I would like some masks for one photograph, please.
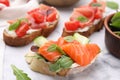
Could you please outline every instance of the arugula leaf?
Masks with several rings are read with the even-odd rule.
[[[84,16],[80,16],[76,19],[82,22],[87,22],[88,20],[88,18]]]
[[[18,28],[20,24],[20,20],[18,20],[12,24],[10,24],[9,28],[10,32],[12,30],[14,30]]]
[[[63,38],[68,42],[73,42],[75,40],[73,36],[67,36]]]
[[[115,34],[119,36],[120,36],[120,31],[114,31]]]
[[[118,19],[120,19],[120,12],[116,12],[118,13],[114,13],[116,14],[112,17],[111,22],[113,22],[117,20]]]
[[[103,6],[99,3],[92,3],[91,6],[96,7],[98,7]]]
[[[11,65],[12,68],[15,76],[16,76],[16,80],[31,80],[26,73],[23,73],[23,71],[18,69],[15,65]]]
[[[70,68],[73,63],[73,60],[70,58],[64,55],[58,60],[57,61],[57,62],[53,64],[51,64],[49,68],[51,70],[49,71],[58,72],[62,69],[69,68]]]
[[[52,44],[52,45],[48,47],[47,51],[52,52],[57,51],[63,54],[65,54],[65,53],[58,45],[54,44]]]
[[[118,19],[116,20],[109,25],[113,28],[120,29],[120,19]]]
[[[112,9],[118,9],[119,7],[119,5],[115,2],[111,1],[107,1],[107,7],[108,7]]]

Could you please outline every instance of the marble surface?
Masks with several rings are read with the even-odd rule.
[[[105,30],[104,28],[99,32],[97,32],[90,36],[90,41],[93,43],[97,43],[100,47],[101,49],[101,53],[93,64],[86,69],[82,72],[79,73],[75,75],[73,75],[68,78],[61,78],[58,80],[120,80],[120,60],[111,55],[107,50],[104,41],[104,34]],[[23,47],[11,47],[6,45],[5,49],[4,55],[3,65],[0,65],[3,70],[2,79],[0,79],[1,80],[16,80],[11,68],[11,64],[13,64],[17,66],[19,68],[23,70],[24,70],[24,72],[28,73],[29,77],[33,80],[56,80],[59,78],[53,77],[52,77],[44,75],[31,71],[28,66],[26,62],[25,61],[25,57],[24,59],[25,54],[29,51],[29,49],[32,44],[32,43],[28,45]],[[66,8],[58,8],[58,9],[60,12],[61,18],[60,16],[60,21],[57,28],[48,38],[49,39],[56,40],[61,36],[62,30],[64,25],[63,22],[67,21],[69,17],[71,12],[72,12],[73,7],[75,7],[86,4],[91,0],[80,0],[76,5]],[[107,9],[106,13],[108,14],[112,14],[110,13],[115,12],[109,9],[109,10]],[[3,28],[0,28],[1,29],[0,34],[0,38],[2,38],[2,34]],[[112,0],[118,2],[120,1],[118,0]]]

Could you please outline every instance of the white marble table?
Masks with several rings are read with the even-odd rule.
[[[104,28],[99,32],[94,33],[90,38],[91,42],[97,43],[100,47],[102,51],[101,52],[101,53],[97,59],[94,63],[93,65],[92,65],[88,68],[82,72],[77,74],[78,75],[73,75],[69,77],[68,80],[120,80],[120,60],[111,55],[107,50],[104,43],[104,32],[105,32]],[[30,76],[32,80],[55,80],[57,79],[49,76],[44,75],[34,72],[29,69],[24,57],[25,53],[28,52],[29,49],[32,44],[32,43],[28,45],[23,47],[11,47],[6,45],[5,50],[5,52],[0,54],[4,54],[4,56],[3,65],[2,65],[0,65],[0,69],[3,66],[3,70],[2,79],[0,80],[16,80],[14,74],[13,76],[12,70],[10,65],[13,64],[17,66],[19,68],[23,70]],[[81,0],[80,2],[73,6],[68,8],[58,8],[60,12],[61,18],[60,16],[60,21],[58,25],[58,28],[47,38],[50,39],[55,40],[59,37],[61,36],[63,26],[64,26],[63,22],[67,21],[69,17],[71,12],[72,12],[73,7],[78,7],[76,6],[86,4],[91,0]],[[2,36],[2,27],[0,30],[0,39]],[[111,10],[106,13],[108,14],[112,13]],[[118,2],[120,1],[118,0],[112,0]],[[63,79],[66,80],[67,78]],[[1,57],[0,59],[2,59]]]

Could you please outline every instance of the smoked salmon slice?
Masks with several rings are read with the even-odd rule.
[[[100,48],[95,44],[89,44],[83,45],[79,43],[75,44],[77,43],[69,43],[63,46],[62,47],[62,48],[66,53],[68,55],[77,63],[81,66],[85,66],[91,63],[91,62],[96,56],[100,51]]]
[[[56,42],[50,41],[44,44],[44,45],[39,48],[38,53],[42,55],[44,57],[49,61],[54,61],[58,59],[61,55],[58,51],[54,51],[52,52],[48,51],[48,46],[49,48],[52,44],[56,44]]]

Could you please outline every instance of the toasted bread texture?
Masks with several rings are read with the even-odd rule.
[[[26,34],[25,36],[21,37],[13,36],[10,34],[5,30],[4,29],[3,36],[4,41],[7,45],[14,46],[23,46],[29,44],[31,42],[37,37],[41,35],[45,37],[49,36],[49,35],[56,27],[58,22],[58,18],[55,23],[51,25],[47,26],[48,27],[41,30],[38,30],[34,32],[33,32],[30,34]]]
[[[40,59],[36,57],[35,58],[36,54],[34,53],[28,52],[30,53],[28,53],[25,55],[26,61],[29,65],[29,66],[31,69],[32,70],[36,72],[37,72],[48,75],[53,76],[59,75],[60,76],[66,76],[69,70],[70,69],[64,69],[59,72],[53,72],[49,70],[49,66],[51,63],[46,61],[42,59]]]
[[[94,25],[90,25],[93,27],[88,28],[90,29],[84,32],[77,32],[80,34],[84,36],[88,37],[93,33],[102,29],[103,28],[104,18],[100,20],[98,24]],[[67,32],[64,27],[62,35],[63,37],[66,36],[72,35],[76,32]]]

